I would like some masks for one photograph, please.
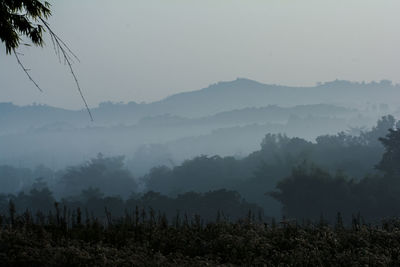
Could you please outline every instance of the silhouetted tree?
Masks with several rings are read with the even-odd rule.
[[[32,0],[2,0],[0,3],[0,39],[5,45],[7,54],[9,54],[18,48],[23,37],[27,37],[34,45],[41,46],[44,44],[43,37],[42,35],[45,29],[45,25],[36,23],[38,22],[46,20],[51,16],[50,4],[46,1]]]
[[[400,129],[389,129],[389,133],[384,137],[379,139],[385,148],[385,151],[380,162],[376,167],[380,170],[384,172],[388,176],[395,176],[400,177]]]
[[[100,153],[96,158],[92,159],[87,163],[77,167],[72,167],[68,168],[65,174],[61,179],[61,182],[64,187],[65,193],[71,195],[91,187],[100,189],[103,192],[108,195],[119,195],[126,197],[137,190],[137,184],[132,174],[128,170],[124,168],[124,156],[116,157],[105,157]]]
[[[289,177],[279,182],[276,187],[279,191],[268,193],[282,203],[284,215],[297,218],[303,218],[318,219],[324,213],[329,215],[331,219],[335,218],[337,212],[342,212],[346,213],[351,209],[351,195],[349,187],[351,184],[346,177],[339,173],[335,178],[328,173],[314,166],[310,166],[306,163],[294,168]]]
[[[371,131],[361,133],[361,137],[366,144],[377,146],[381,146],[381,142],[379,142],[379,138],[385,137],[389,129],[394,129],[396,125],[396,119],[391,115],[386,115],[388,116],[383,116],[379,121],[378,119],[377,125],[371,129]]]

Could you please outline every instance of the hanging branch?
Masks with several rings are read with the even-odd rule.
[[[75,73],[72,66],[73,61],[74,57],[78,62],[80,62],[78,57],[74,54],[65,42],[55,33],[53,31],[50,26],[45,20],[40,17],[39,18],[45,27],[48,31],[50,35],[53,45],[54,50],[56,54],[59,58],[60,63],[61,61],[61,57],[63,60],[65,65],[67,65],[73,77],[78,91],[89,115],[92,122],[94,120],[92,114],[85,98],[81,89],[79,82]]]
[[[13,49],[13,52],[19,65],[25,73],[29,79],[36,87],[40,92],[44,92],[43,91],[33,78],[31,76],[29,73],[29,69],[25,68],[25,67],[22,62],[21,62],[19,57],[18,55],[19,53],[14,50],[16,49]]]
[[[48,1],[36,0],[17,0],[10,1],[0,0],[0,42],[5,43],[6,49],[6,54],[14,53],[18,63],[29,79],[36,87],[39,91],[44,92],[41,88],[29,73],[29,69],[24,66],[20,59],[19,54],[16,50],[19,46],[23,36],[26,37],[36,46],[44,46],[44,41],[42,35],[44,31],[48,31],[52,42],[55,53],[58,58],[60,63],[63,59],[65,65],[67,65],[74,79],[78,91],[83,101],[92,122],[93,117],[73,68],[74,59],[79,62],[78,58],[67,45],[51,28],[49,24],[46,20],[51,16],[50,4]]]
[[[94,121],[91,111],[84,96],[78,79],[76,75],[72,66],[74,59],[80,62],[79,58],[75,55],[65,42],[56,34],[52,30],[47,22],[43,19],[39,18],[42,22],[48,31],[52,42],[55,53],[58,58],[60,63],[63,61],[65,66],[67,65],[73,78],[81,98],[90,117],[91,121]],[[17,62],[29,79],[41,93],[43,90],[38,84],[32,77],[29,73],[30,69],[27,69],[21,61],[19,56],[20,54],[13,47],[12,50],[16,58]]]
[[[78,58],[61,38],[55,34],[46,20],[51,16],[50,4],[48,1],[36,0],[26,0],[10,1],[0,0],[0,42],[5,43],[6,49],[6,54],[14,53],[18,63],[29,79],[36,87],[39,91],[43,91],[39,85],[35,81],[29,73],[29,69],[24,66],[20,59],[19,54],[16,50],[19,46],[23,36],[28,38],[36,46],[43,46],[44,42],[42,35],[43,31],[48,31],[52,42],[55,53],[58,57],[61,64],[61,60],[63,60],[65,65],[67,65],[74,79],[76,86],[90,117],[91,121],[93,121],[93,117],[90,110],[72,66],[74,59],[79,62]],[[36,22],[42,22],[42,24],[34,23]]]

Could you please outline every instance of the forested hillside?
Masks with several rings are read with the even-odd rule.
[[[280,134],[267,134],[262,140],[260,149],[242,158],[201,155],[173,167],[160,165],[153,168],[147,173],[141,176],[134,176],[129,169],[130,161],[121,156],[109,157],[99,154],[94,158],[82,164],[55,171],[41,165],[34,169],[13,167],[6,165],[0,166],[0,181],[4,210],[9,199],[15,199],[18,208],[30,208],[31,203],[37,203],[29,198],[43,198],[51,210],[53,201],[66,201],[65,203],[86,203],[89,194],[100,215],[108,200],[118,211],[118,215],[126,207],[127,199],[141,199],[144,206],[150,205],[165,211],[166,207],[154,203],[161,203],[163,198],[187,199],[188,203],[195,202],[203,193],[206,199],[211,191],[220,196],[215,201],[215,206],[224,202],[223,189],[236,194],[235,201],[240,204],[242,198],[259,206],[266,217],[279,217],[283,215],[299,219],[306,218],[316,219],[323,213],[331,222],[339,211],[348,221],[352,214],[361,213],[370,220],[397,214],[397,209],[392,207],[396,197],[396,185],[397,169],[393,169],[396,164],[397,150],[395,150],[399,124],[394,117],[389,115],[381,118],[370,131],[361,131],[357,136],[342,132],[335,135],[326,135],[317,137],[315,143],[296,137],[290,137]],[[175,204],[170,214],[179,207],[189,211],[189,206],[183,208]],[[243,213],[243,208],[238,208],[235,212]],[[149,196],[156,201],[147,203]]]

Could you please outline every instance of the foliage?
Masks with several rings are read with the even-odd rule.
[[[343,226],[338,215],[338,223],[332,227],[322,222],[299,224],[295,222],[282,221],[278,226],[274,221],[267,223],[249,217],[235,222],[219,221],[205,224],[200,217],[189,218],[178,218],[170,222],[162,215],[153,215],[140,211],[112,220],[101,221],[95,218],[83,218],[79,209],[70,213],[61,211],[57,206],[55,212],[47,216],[39,213],[36,217],[27,212],[19,216],[11,212],[8,216],[2,214],[0,228],[0,261],[7,266],[162,266],[251,266],[255,265],[272,266],[396,266],[400,264],[400,222],[396,219],[383,221],[380,225],[370,226],[363,224],[356,217],[350,227]]]
[[[203,192],[220,188],[229,188],[229,184],[231,184],[244,179],[247,172],[235,158],[231,157],[225,157],[223,158],[219,156],[208,157],[203,155],[184,162],[179,166],[173,168],[173,169],[163,166],[152,169],[144,178],[150,191],[151,190],[174,195],[189,191],[194,191]]]
[[[9,54],[19,46],[23,36],[26,37],[35,45],[42,46],[44,42],[43,39],[42,34],[44,30],[44,26],[37,23],[43,19],[47,19],[51,14],[50,5],[48,1],[32,0],[2,0],[0,3],[0,40],[6,45],[6,53]]]
[[[400,127],[395,129],[389,129],[389,133],[383,138],[379,139],[382,143],[386,150],[382,157],[382,159],[377,166],[378,169],[382,171],[389,176],[400,176]]]
[[[304,214],[313,213],[312,217],[318,217],[322,211],[331,213],[331,218],[339,209],[348,218],[354,212],[359,212],[362,205],[364,216],[384,214],[395,215],[387,213],[393,205],[390,200],[396,199],[396,179],[387,177],[382,181],[375,177],[379,172],[373,167],[380,162],[386,146],[372,140],[378,136],[385,136],[389,129],[395,129],[395,121],[392,116],[386,116],[379,120],[376,126],[369,131],[363,131],[357,136],[342,133],[317,137],[316,143],[279,134],[267,134],[261,144],[260,150],[242,158],[211,156],[199,156],[172,168],[164,166],[156,167],[141,178],[135,178],[125,166],[123,157],[105,157],[101,154],[85,163],[56,172],[42,166],[32,170],[0,165],[0,193],[16,193],[23,191],[28,195],[35,179],[41,177],[51,190],[54,198],[81,202],[93,198],[96,194],[99,199],[119,195],[125,200],[132,194],[143,190],[158,192],[165,196],[175,198],[188,192],[206,193],[224,188],[229,191],[236,191],[249,202],[259,204],[269,216],[281,217],[281,207],[286,204],[270,195],[265,196],[265,192],[275,191],[277,183],[292,175],[291,170],[300,166],[305,162],[311,163],[323,170],[331,178],[322,180],[310,173],[304,181],[310,186],[296,191],[296,179],[287,182],[285,190],[301,197],[302,191],[308,192],[313,188],[324,188],[338,190],[337,193],[314,190],[312,194],[304,194],[315,197],[319,194],[323,197],[332,193],[339,199],[346,199],[347,193],[340,193],[344,186],[351,196],[349,203],[341,204],[335,199],[327,201],[332,208],[304,209]],[[336,180],[335,174],[338,170],[352,179],[340,174],[336,177],[341,181],[330,183],[331,179]],[[394,140],[397,131],[382,140]],[[378,213],[366,207],[379,207],[382,212]],[[385,200],[381,195],[379,202],[375,196],[379,192],[385,195]],[[301,210],[297,213],[289,212],[288,216],[298,216]],[[389,165],[397,167],[396,160]],[[100,207],[98,211],[102,212],[104,207]],[[347,182],[354,178],[352,184]]]
[[[375,127],[368,131],[362,131],[357,137],[343,132],[333,135],[326,135],[318,137],[315,142],[310,142],[300,138],[292,137],[281,134],[266,134],[262,141],[260,150],[253,153],[246,157],[242,158],[211,156],[202,156],[186,161],[181,165],[171,168],[163,166],[152,169],[143,179],[146,183],[147,189],[169,195],[175,195],[187,191],[197,191],[204,192],[221,188],[225,188],[238,191],[246,200],[260,204],[270,216],[279,216],[280,204],[269,196],[263,195],[267,191],[273,191],[277,183],[291,175],[291,170],[306,162],[312,163],[329,173],[334,173],[338,171],[344,172],[358,182],[367,175],[373,176],[379,173],[374,167],[381,159],[384,148],[377,138],[385,136],[388,130],[395,127],[396,121],[391,115],[380,118]],[[334,209],[333,213],[339,211]],[[302,194],[300,190],[298,194]]]
[[[144,177],[135,179],[125,166],[123,157],[105,157],[101,154],[81,165],[70,167],[63,171],[55,172],[43,166],[39,166],[33,170],[0,165],[0,193],[12,193],[20,197],[18,207],[28,208],[31,195],[43,195],[33,201],[32,207],[48,206],[41,204],[40,198],[50,200],[63,198],[72,206],[76,207],[82,204],[101,214],[107,205],[118,207],[118,214],[123,214],[126,200],[132,201],[131,207],[137,205],[141,196],[129,197],[133,193],[137,193],[142,190],[140,186],[150,193],[144,194],[152,204],[172,215],[178,206],[182,210],[186,201],[195,207],[201,207],[202,194],[206,195],[211,191],[220,191],[219,196],[223,195],[222,187],[228,192],[236,191],[245,199],[262,207],[268,216],[281,217],[281,206],[286,216],[300,218],[318,218],[322,212],[332,221],[337,211],[341,211],[347,220],[355,213],[360,212],[369,219],[400,214],[400,210],[396,207],[400,193],[400,179],[394,174],[398,167],[396,157],[398,133],[395,121],[390,115],[382,118],[372,130],[363,132],[357,137],[345,133],[317,138],[315,143],[278,134],[267,134],[261,143],[261,149],[244,158],[199,156],[173,168],[162,166],[155,168]],[[377,136],[387,132],[387,128],[392,129],[386,137],[381,139],[383,146],[371,140]],[[373,167],[378,163],[378,168],[386,175],[381,178]],[[234,199],[230,193],[224,193],[226,199]],[[149,205],[146,201],[140,200],[139,205]],[[201,211],[203,217],[207,217],[206,212]],[[276,191],[266,196],[265,192]],[[211,216],[215,215],[216,211],[212,209]],[[47,186],[51,192],[46,192]],[[306,165],[315,166],[310,168]]]
[[[92,159],[88,162],[80,166],[68,168],[65,174],[61,177],[61,181],[65,195],[72,195],[82,191],[90,187],[96,187],[108,195],[122,195],[124,198],[133,192],[137,191],[137,184],[132,174],[126,169],[124,169],[124,157],[105,157],[101,154],[98,154],[97,158]]]
[[[46,20],[51,16],[50,3],[46,1],[36,0],[0,0],[0,40],[6,45],[6,54],[14,54],[18,63],[27,76],[40,92],[42,89],[29,73],[29,69],[22,63],[16,50],[20,45],[23,38],[27,38],[36,46],[44,46],[43,32],[47,30],[53,44],[54,50],[60,61],[67,65],[74,79],[77,89],[89,115],[93,122],[93,117],[83,93],[77,77],[72,66],[74,59],[79,61],[78,57],[74,54],[64,41],[54,32]],[[25,42],[25,45],[31,45]]]
[[[277,190],[269,194],[283,204],[283,211],[286,216],[298,218],[317,218],[320,214],[324,213],[332,220],[333,215],[337,212],[341,212],[349,218],[353,214],[359,212],[369,221],[388,216],[395,216],[400,214],[400,209],[398,205],[400,201],[400,169],[399,165],[400,159],[400,133],[399,129],[390,128],[386,137],[379,139],[385,148],[385,151],[377,168],[384,172],[384,176],[368,176],[358,181],[350,179],[339,172],[334,176],[314,166],[301,165],[300,167],[294,168],[291,175],[277,184]],[[391,121],[390,125],[395,124]]]
[[[102,219],[105,215],[105,209],[109,212],[118,217],[122,216],[127,212],[133,212],[137,207],[146,209],[151,207],[154,212],[160,212],[170,219],[174,218],[177,212],[190,218],[196,215],[200,215],[205,221],[213,221],[218,213],[228,220],[235,220],[244,216],[250,211],[263,217],[262,209],[258,206],[244,200],[237,192],[222,189],[204,193],[188,192],[173,198],[151,191],[141,195],[134,194],[125,200],[119,196],[105,196],[99,189],[93,188],[88,188],[79,195],[73,197],[61,199],[59,203],[71,210],[79,208],[86,211],[92,216]],[[16,212],[22,213],[28,210],[34,213],[41,211],[46,213],[53,210],[53,205],[56,201],[51,191],[46,187],[41,188],[34,187],[27,193],[22,192],[16,195],[0,195],[0,213],[7,210],[9,201],[13,202]]]
[[[283,204],[283,215],[296,218],[318,219],[321,214],[325,213],[325,218],[333,219],[337,212],[348,215],[359,211],[354,209],[355,199],[352,192],[354,181],[348,179],[340,173],[333,177],[328,173],[314,166],[308,166],[305,164],[294,168],[291,175],[277,184],[277,191],[268,193]]]

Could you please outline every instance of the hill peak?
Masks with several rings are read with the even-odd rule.
[[[254,80],[253,80],[246,78],[237,78],[236,80],[228,81],[223,81],[216,83],[210,85],[209,87],[203,89],[212,89],[231,88],[235,88],[239,87],[243,88],[248,87],[253,87],[268,86],[265,84],[263,84]]]

